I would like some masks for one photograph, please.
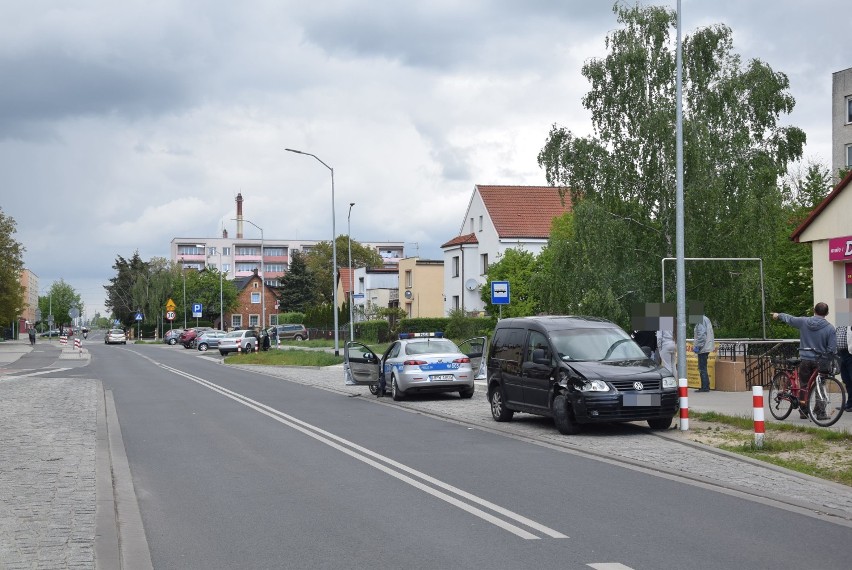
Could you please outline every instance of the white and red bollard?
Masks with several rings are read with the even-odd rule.
[[[753,402],[754,439],[755,448],[762,449],[764,441],[765,429],[763,391],[763,386],[752,386]]]
[[[74,345],[75,347],[78,351],[80,356],[82,355],[82,343],[81,339],[75,337],[74,341]]]
[[[680,407],[679,413],[680,419],[680,431],[688,431],[689,427],[688,406],[688,382],[687,378],[680,378],[678,381],[679,403]]]

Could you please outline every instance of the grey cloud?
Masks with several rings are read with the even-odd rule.
[[[178,109],[186,104],[189,97],[189,89],[178,74],[166,68],[160,68],[135,61],[82,61],[59,52],[31,52],[17,58],[0,58],[0,77],[4,77],[4,86],[0,93],[0,138],[17,137],[26,138],[46,136],[45,124],[68,118],[97,115],[119,115],[131,119],[150,114]]]

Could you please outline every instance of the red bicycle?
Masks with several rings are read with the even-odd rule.
[[[836,423],[843,414],[847,399],[847,395],[843,384],[834,377],[834,356],[817,353],[818,366],[811,375],[805,388],[801,389],[798,368],[801,358],[792,358],[772,361],[778,370],[770,382],[768,396],[768,405],[771,415],[780,421],[786,419],[794,409],[803,409],[812,422],[822,427],[827,427]],[[799,397],[804,393],[804,398]]]

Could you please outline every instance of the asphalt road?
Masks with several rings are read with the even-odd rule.
[[[101,380],[113,395],[154,568],[496,568],[541,567],[580,568],[846,568],[850,528],[736,496],[704,484],[596,459],[386,405],[218,364],[219,358],[164,345],[107,346],[89,342],[92,363],[74,373]]]

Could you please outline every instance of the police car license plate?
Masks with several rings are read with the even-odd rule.
[[[433,375],[430,377],[431,381],[450,381],[454,380],[454,376],[452,375]]]
[[[623,395],[623,404],[625,407],[646,406],[660,406],[661,404],[660,394],[634,394],[628,393]]]

